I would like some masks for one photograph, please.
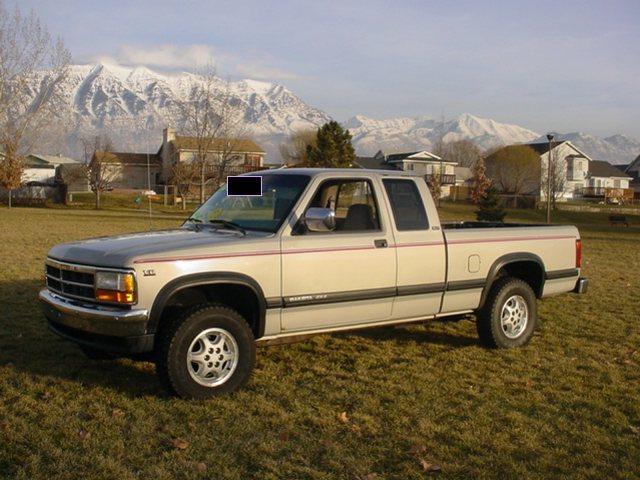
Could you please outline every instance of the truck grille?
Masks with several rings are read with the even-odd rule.
[[[95,302],[95,294],[94,279],[95,271],[93,268],[84,266],[58,262],[47,260],[45,268],[46,283],[49,290],[61,295],[67,297]]]

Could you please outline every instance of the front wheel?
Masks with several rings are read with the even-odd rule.
[[[235,311],[222,305],[205,305],[192,310],[163,329],[158,340],[156,368],[160,381],[169,392],[184,398],[204,399],[236,390],[247,382],[255,361],[255,345],[252,332],[244,318]]]
[[[537,322],[537,308],[535,295],[531,287],[521,279],[510,277],[504,277],[497,280],[492,286],[484,306],[477,314],[476,326],[481,342],[487,346],[496,348],[510,348],[524,345],[529,342],[533,335]]]

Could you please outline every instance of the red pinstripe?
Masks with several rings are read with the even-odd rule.
[[[300,249],[281,252],[277,250],[272,251],[256,252],[223,253],[197,256],[191,256],[167,258],[155,258],[135,260],[133,264],[148,263],[156,263],[176,261],[204,260],[218,258],[227,258],[251,256],[261,256],[278,255],[282,253],[283,255],[311,253],[347,251],[372,250],[377,248],[374,246],[355,246],[353,247],[319,248],[311,249]],[[576,237],[568,236],[550,236],[548,237],[512,237],[495,239],[473,240],[454,240],[446,242],[450,244],[486,243],[520,241],[540,240],[573,239]],[[419,242],[417,243],[412,243],[389,245],[389,248],[398,248],[428,246],[439,246],[445,244],[441,242]]]
[[[454,240],[447,241],[447,244],[457,244],[480,243],[508,242],[517,241],[544,240],[569,239],[574,239],[577,237],[569,236],[532,236],[530,237],[511,237],[491,239],[475,240],[472,239]]]

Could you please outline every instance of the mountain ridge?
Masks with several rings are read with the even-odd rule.
[[[63,95],[70,108],[72,130],[66,139],[67,149],[77,148],[78,139],[98,130],[110,135],[119,150],[142,151],[155,148],[161,137],[161,130],[171,122],[169,112],[173,104],[187,95],[189,90],[203,78],[191,72],[161,73],[143,66],[129,67],[104,62],[96,64],[72,65],[68,77],[63,85]],[[404,151],[418,149],[433,149],[436,142],[469,139],[483,150],[505,144],[546,141],[545,136],[521,126],[499,122],[464,112],[454,119],[440,120],[427,116],[375,119],[361,114],[355,115],[341,123],[352,132],[354,146],[359,155],[370,155],[381,149],[385,151]],[[243,110],[247,134],[263,145],[268,154],[267,161],[275,164],[279,159],[279,145],[293,132],[306,129],[314,129],[332,118],[329,114],[306,103],[282,84],[247,79],[229,82],[229,93]],[[594,159],[607,160],[616,163],[631,162],[640,152],[640,141],[617,133],[604,138],[578,132],[557,134],[557,138],[570,140]],[[219,85],[223,89],[223,82],[220,78]]]

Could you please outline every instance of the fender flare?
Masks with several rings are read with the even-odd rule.
[[[489,270],[481,296],[480,305],[479,303],[478,309],[482,308],[490,291],[492,286],[496,279],[499,271],[506,266],[510,264],[524,261],[533,262],[539,265],[541,270],[540,283],[540,291],[535,293],[538,298],[540,298],[544,289],[545,275],[546,270],[545,269],[544,263],[539,256],[528,252],[517,252],[504,255],[495,260]]]
[[[193,287],[220,284],[231,284],[244,286],[250,288],[255,295],[258,303],[258,325],[256,325],[257,339],[264,335],[266,310],[267,304],[263,291],[257,281],[246,275],[234,272],[217,272],[209,273],[205,272],[203,273],[189,274],[176,278],[164,285],[155,297],[150,313],[148,327],[147,329],[149,333],[155,333],[160,320],[160,316],[167,302],[173,295],[181,290]]]

